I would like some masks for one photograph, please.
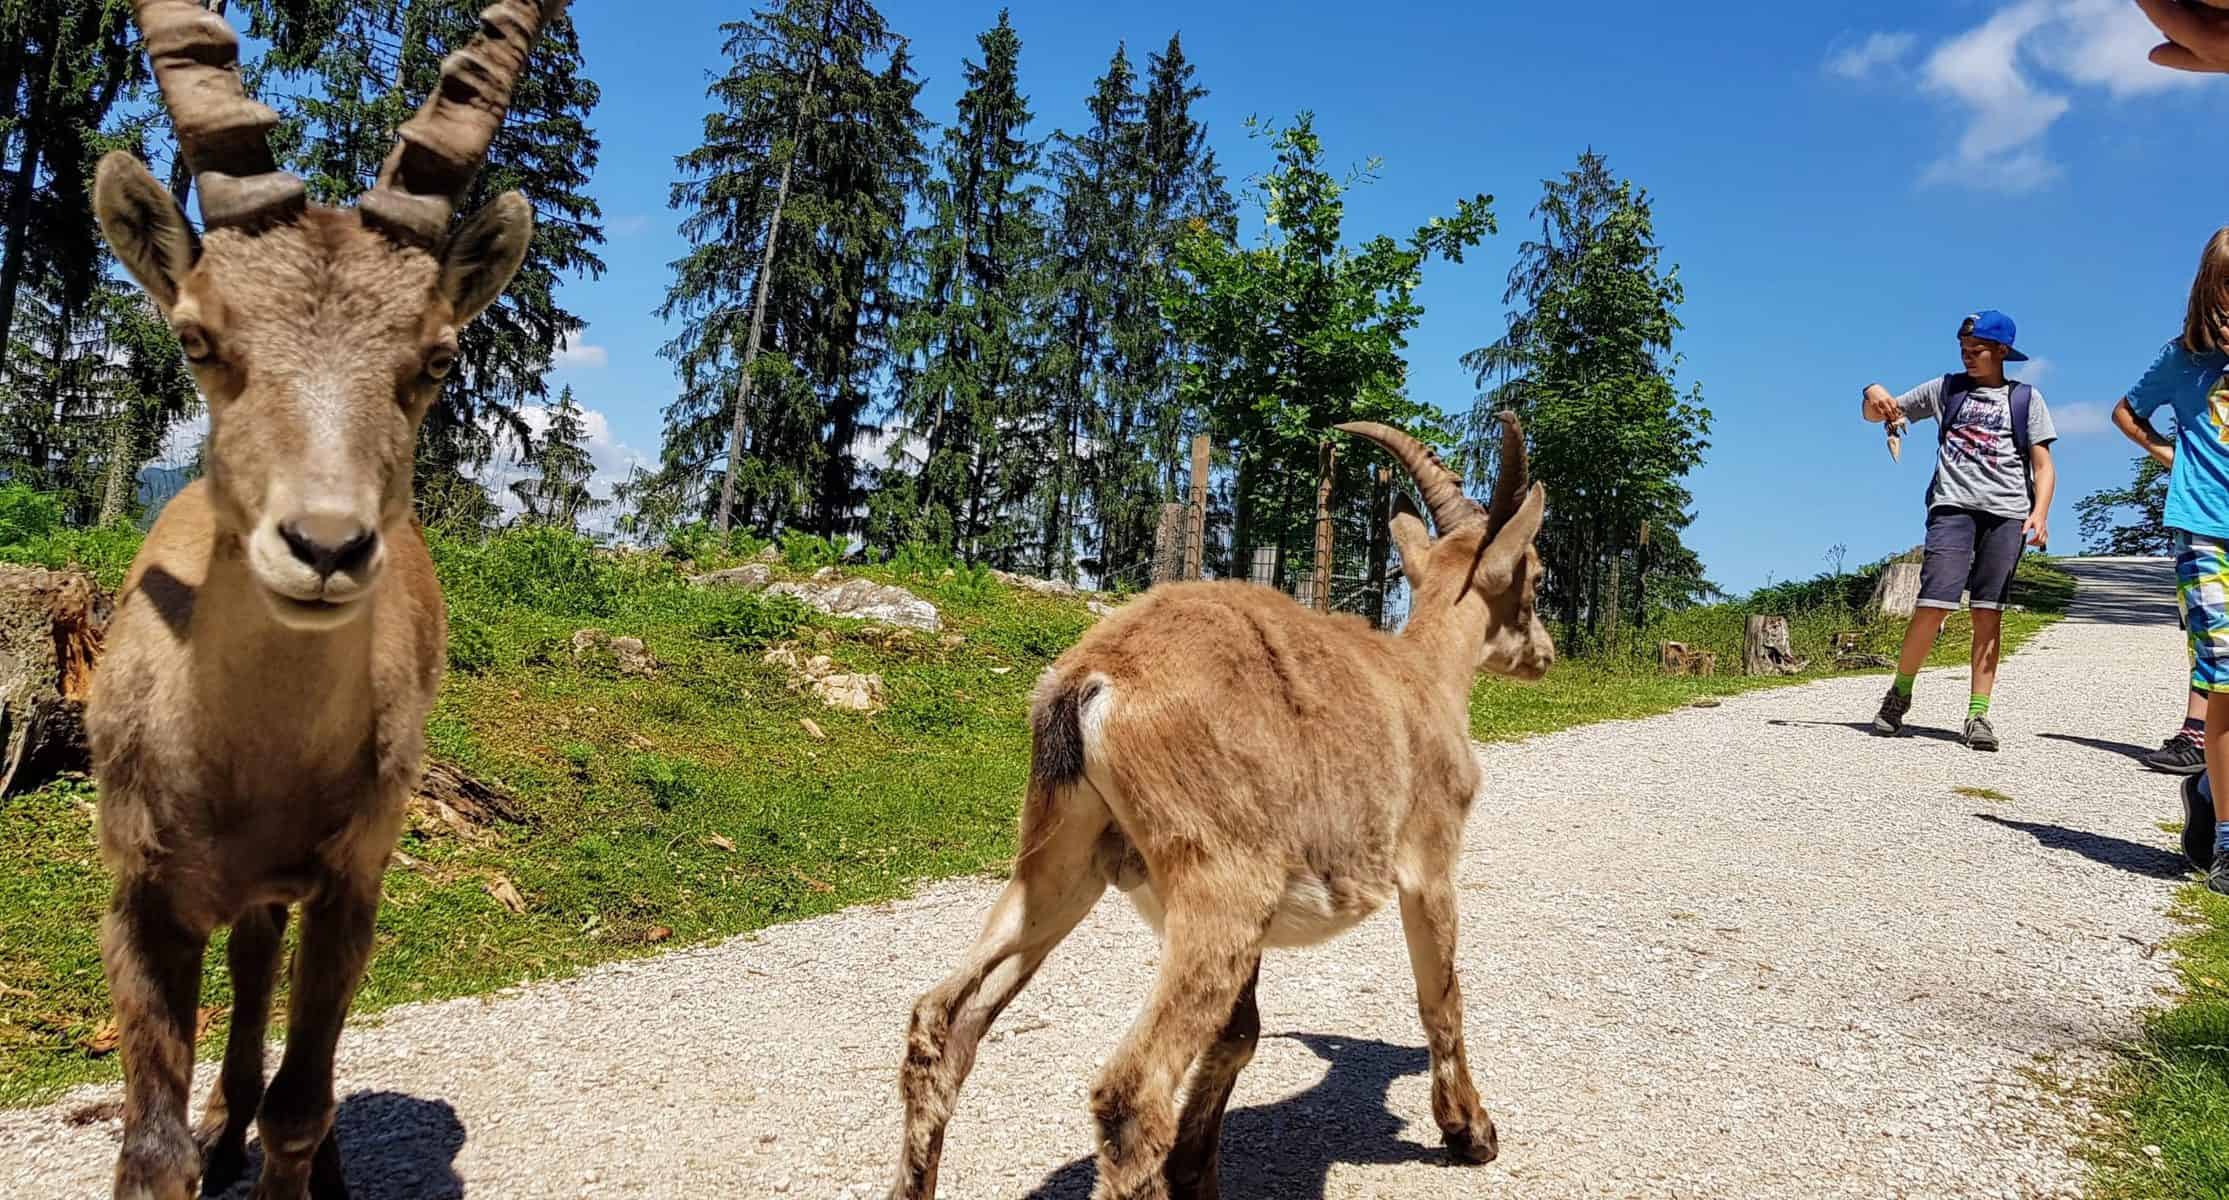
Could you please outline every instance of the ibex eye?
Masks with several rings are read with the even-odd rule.
[[[206,331],[198,325],[189,324],[179,328],[176,333],[184,354],[188,361],[198,364],[207,362],[214,354],[213,343]]]
[[[445,348],[438,348],[428,354],[425,364],[425,371],[428,376],[435,379],[443,379],[455,365],[455,352]]]

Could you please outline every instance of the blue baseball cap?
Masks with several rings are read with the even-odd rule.
[[[2008,315],[1996,310],[1983,310],[1965,317],[1960,329],[1960,335],[1998,343],[2006,347],[2005,360],[2012,362],[2028,361],[2028,356],[2014,348],[2016,325]]]

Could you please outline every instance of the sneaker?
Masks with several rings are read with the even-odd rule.
[[[2207,875],[2206,884],[2207,889],[2219,895],[2229,896],[2229,857],[2224,857],[2217,860]]]
[[[2182,850],[2187,861],[2194,870],[2209,871],[2214,865],[2214,845],[2216,822],[2211,796],[2207,794],[2206,777],[2201,774],[2187,777],[2179,784],[2184,811],[2184,820],[2180,838]]]
[[[1969,748],[1977,751],[1994,752],[2000,748],[1999,738],[1986,716],[1974,716],[1967,719],[1964,726],[1962,741]]]
[[[2197,775],[2205,770],[2206,762],[2202,741],[2186,732],[2179,732],[2167,740],[2160,749],[2144,756],[2142,760],[2149,769],[2165,773],[2188,776]]]
[[[1911,707],[1911,698],[1892,687],[1883,700],[1879,710],[1872,723],[1873,732],[1883,736],[1897,735],[1902,731],[1904,719]]]

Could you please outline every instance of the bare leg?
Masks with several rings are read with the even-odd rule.
[[[1207,1049],[1236,1007],[1259,962],[1261,935],[1275,900],[1266,901],[1257,919],[1230,909],[1231,897],[1204,886],[1195,899],[1181,893],[1162,895],[1167,908],[1163,956],[1151,998],[1100,1076],[1090,1103],[1099,1128],[1097,1200],[1166,1200],[1170,1193],[1165,1173],[1177,1136],[1176,1090],[1187,1067]]]
[[[1442,861],[1428,862],[1415,883],[1404,881],[1401,897],[1403,928],[1418,992],[1418,1008],[1427,1037],[1432,1071],[1432,1107],[1446,1145],[1458,1158],[1475,1163],[1491,1162],[1498,1153],[1498,1139],[1494,1124],[1480,1103],[1468,1066],[1462,1031],[1462,1000],[1456,972],[1457,916],[1450,849]]]
[[[341,878],[305,906],[291,990],[287,1046],[279,1068],[266,1091],[258,1122],[265,1163],[252,1200],[301,1200],[306,1196],[344,1198],[345,1189],[337,1177],[338,1151],[325,1148],[334,1119],[334,1055],[347,1012],[371,953],[380,884],[376,873],[369,878]]]
[[[1922,606],[1915,610],[1908,627],[1896,670],[1901,674],[1916,674],[1924,667],[1949,613],[1947,609]]]
[[[1971,651],[1971,680],[1973,695],[1991,696],[1998,671],[2001,645],[2002,611],[1997,609],[1975,608],[1971,612],[1973,635]]]
[[[2205,748],[2208,781],[2212,784],[2213,801],[2217,822],[2229,825],[2229,787],[2222,786],[2224,781],[2229,781],[2229,691],[2216,691],[2208,694]]]
[[[123,1142],[113,1183],[116,1200],[189,1200],[196,1190],[201,1162],[185,1119],[194,1063],[197,1008],[206,932],[189,928],[179,919],[167,896],[152,884],[127,879],[118,885],[102,928],[103,963],[119,1026],[125,1086]]]
[[[227,958],[235,997],[222,1068],[195,1133],[204,1153],[204,1190],[221,1193],[240,1177],[246,1167],[246,1136],[257,1115],[264,1089],[264,1049],[271,998],[289,909],[282,904],[253,909],[234,924],[228,945]]]
[[[1219,1200],[1219,1153],[1224,1115],[1237,1078],[1254,1056],[1259,1037],[1260,1023],[1256,997],[1259,975],[1259,960],[1217,1039],[1194,1064],[1185,1107],[1179,1119],[1177,1140],[1169,1158],[1165,1175],[1172,1200]]]
[[[905,1109],[901,1164],[890,1195],[895,1200],[930,1200],[934,1197],[943,1139],[959,1090],[971,1068],[981,1038],[1056,947],[1098,900],[1107,886],[1094,861],[1094,849],[1108,819],[1104,804],[1086,788],[1065,789],[1026,811],[1020,834],[1022,849],[1013,874],[961,967],[920,997],[912,1014],[899,1086]]]

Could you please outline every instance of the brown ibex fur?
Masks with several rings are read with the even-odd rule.
[[[211,411],[203,477],[167,504],[130,570],[87,703],[103,858],[117,879],[101,943],[122,1041],[125,1126],[113,1191],[120,1200],[187,1200],[204,1177],[216,1192],[243,1172],[249,1123],[257,1125],[264,1154],[256,1200],[346,1197],[333,1129],[335,1045],[370,953],[383,873],[423,760],[424,725],[445,664],[445,608],[423,537],[411,517],[413,449],[419,427],[455,357],[457,332],[499,295],[521,263],[533,223],[524,198],[509,193],[451,231],[452,204],[477,171],[531,41],[564,0],[504,0],[485,14],[480,36],[443,64],[443,85],[406,127],[376,186],[352,211],[309,207],[301,182],[275,168],[265,136],[275,116],[241,90],[235,36],[194,0],[135,0],[135,13],[202,198],[203,237],[141,163],[119,152],[99,164],[95,203],[105,238],[176,330]],[[224,1060],[198,1129],[187,1127],[198,995],[207,939],[227,925],[235,1004]],[[266,1089],[262,1048],[284,927],[294,903],[303,908],[282,1063]]]
[[[1490,512],[1463,497],[1458,480],[1412,438],[1378,424],[1342,426],[1393,451],[1417,481],[1441,535],[1434,541],[1412,509],[1392,518],[1413,601],[1400,635],[1378,634],[1357,618],[1314,614],[1272,589],[1240,583],[1194,583],[1158,588],[1097,626],[1047,672],[1035,692],[1033,761],[1013,875],[963,965],[917,1001],[900,1076],[905,1131],[893,1200],[933,1198],[945,1130],[983,1034],[1110,883],[1126,892],[1164,944],[1155,988],[1092,1091],[1100,1200],[1215,1198],[1222,1114],[1258,1035],[1255,987],[1263,948],[1311,944],[1339,934],[1398,896],[1432,1064],[1432,1111],[1453,1154],[1476,1163],[1494,1158],[1497,1138],[1466,1067],[1455,959],[1457,911],[1452,873],[1480,773],[1469,738],[1468,698],[1478,670],[1534,679],[1550,666],[1554,649],[1534,610],[1543,491],[1526,486],[1523,442],[1514,418],[1504,416],[1502,472]]]

